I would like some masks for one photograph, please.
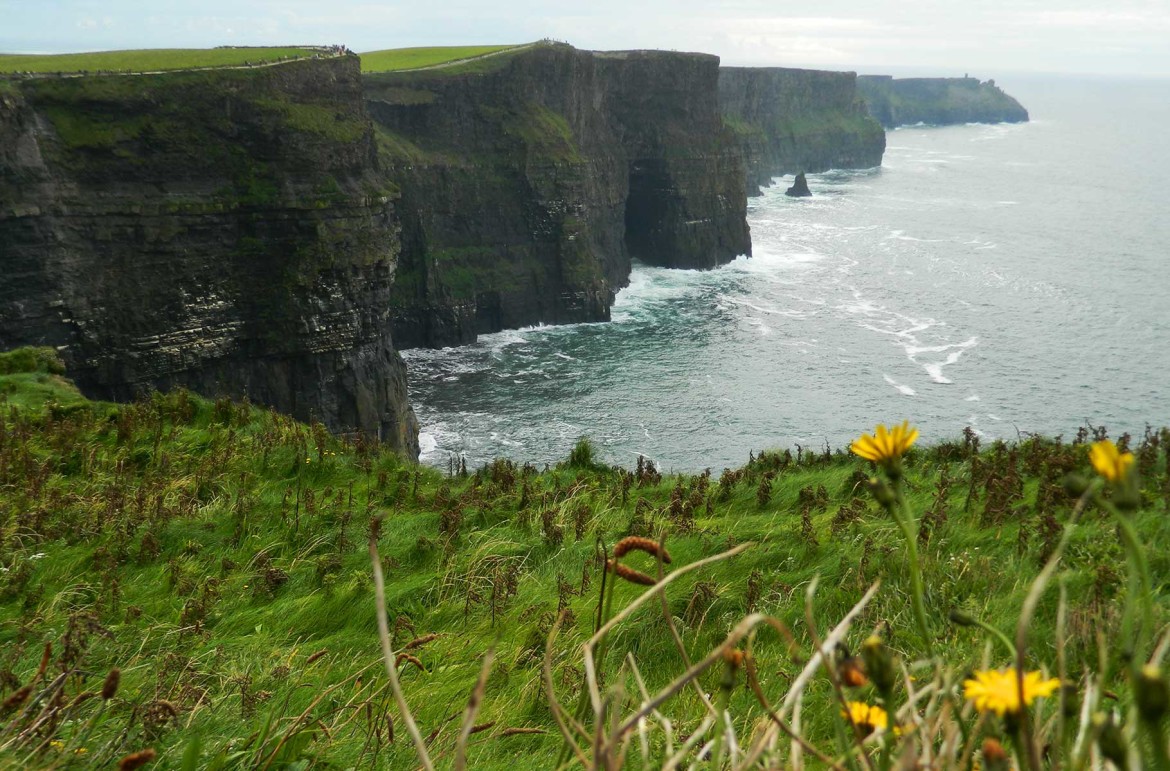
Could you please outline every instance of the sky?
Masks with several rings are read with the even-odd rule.
[[[725,65],[798,66],[881,72],[992,77],[1005,72],[1136,74],[1170,77],[1170,0],[820,0],[813,4],[779,0],[577,0],[568,3],[557,0],[416,0],[410,3],[349,0],[0,0],[0,52],[43,53],[142,48],[344,43],[356,52],[414,46],[516,43],[551,38],[589,49],[654,48],[708,52],[720,55]]]

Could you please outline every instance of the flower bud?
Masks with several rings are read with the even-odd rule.
[[[720,682],[720,688],[724,691],[730,693],[736,686],[737,676],[744,663],[745,655],[742,651],[734,648],[728,648],[723,653],[723,657],[725,664],[724,670]]]
[[[948,615],[949,620],[957,626],[966,627],[978,626],[977,620],[969,614],[957,608],[953,608]]]
[[[893,655],[880,637],[875,635],[868,638],[862,645],[862,657],[867,675],[879,692],[884,696],[891,693],[897,681],[897,675]]]
[[[1075,473],[1068,473],[1063,480],[1063,486],[1065,490],[1070,496],[1079,498],[1088,489],[1089,481],[1082,475]]]
[[[1128,754],[1127,745],[1120,728],[1116,723],[1111,715],[1098,712],[1093,715],[1092,722],[1097,744],[1102,756],[1113,763],[1115,767],[1121,771],[1128,771]]]
[[[1139,509],[1141,505],[1140,494],[1136,486],[1126,483],[1118,485],[1115,489],[1115,493],[1112,501],[1118,510],[1126,513],[1130,513]]]
[[[1067,719],[1075,719],[1079,714],[1081,705],[1079,693],[1074,683],[1066,682],[1061,685],[1061,708],[1063,717]]]
[[[1141,669],[1135,684],[1135,700],[1139,713],[1143,720],[1152,723],[1157,723],[1165,716],[1170,706],[1170,688],[1158,667],[1153,665],[1146,665]]]
[[[867,487],[878,503],[885,507],[892,506],[896,501],[895,493],[884,481],[872,476],[867,482]]]

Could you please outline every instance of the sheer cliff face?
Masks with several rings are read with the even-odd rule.
[[[377,127],[383,164],[402,190],[403,254],[394,303],[396,341],[402,346],[442,346],[474,341],[476,334],[538,323],[565,323],[608,319],[614,291],[627,283],[631,256],[655,265],[708,268],[750,251],[740,155],[719,119],[716,100],[717,58],[655,51],[597,55],[563,46],[542,46],[492,60],[473,72],[455,68],[364,76],[367,105]]]
[[[773,177],[786,174],[879,166],[885,149],[885,134],[880,125],[869,116],[857,89],[857,78],[854,73],[778,68],[753,68],[723,67],[719,74],[719,103],[725,122],[736,134],[746,160],[748,194],[758,194],[759,187],[770,185]]]
[[[246,70],[12,81],[0,85],[0,321],[0,348],[30,343],[60,346],[72,377],[91,395],[123,399],[144,388],[184,385],[206,395],[243,396],[304,419],[317,418],[336,430],[360,430],[379,437],[408,454],[417,454],[417,424],[407,402],[404,366],[390,342],[389,298],[401,242],[393,196],[379,176],[372,132],[361,98],[357,59],[341,58]]]
[[[993,81],[980,82],[977,78],[915,78],[895,79],[889,76],[862,76],[857,83],[865,99],[869,112],[886,128],[915,124],[942,125],[973,123],[1025,122],[1029,120],[1028,112],[1017,100],[1003,92]]]

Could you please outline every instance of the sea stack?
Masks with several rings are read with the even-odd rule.
[[[811,197],[812,195],[807,183],[805,173],[801,172],[796,175],[793,185],[786,190],[786,195],[792,197]]]

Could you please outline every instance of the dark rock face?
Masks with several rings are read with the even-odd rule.
[[[1027,111],[1017,100],[1003,92],[993,81],[980,82],[977,78],[915,78],[895,79],[889,76],[861,76],[857,82],[870,114],[888,128],[921,123],[932,125],[946,125],[968,123],[1025,122],[1030,119]]]
[[[794,184],[785,191],[785,195],[792,197],[811,197],[812,193],[808,186],[805,173],[798,173],[794,180]]]
[[[534,324],[608,320],[614,292],[628,282],[631,258],[669,267],[712,267],[750,252],[741,155],[719,118],[716,97],[718,59],[712,56],[663,52],[592,53],[554,44],[494,58],[489,66],[366,75],[363,80],[368,109],[376,125],[383,165],[402,191],[403,253],[393,300],[395,340],[400,347],[454,345],[473,341],[478,334]]]
[[[147,388],[185,386],[205,395],[243,396],[303,419],[317,418],[334,430],[367,432],[417,457],[417,423],[407,402],[404,365],[391,344],[389,298],[401,243],[393,195],[379,175],[372,131],[361,100],[358,60],[348,57],[245,70],[12,81],[0,89],[0,348],[29,344],[57,345],[72,376],[90,396],[121,399]]]
[[[880,166],[885,147],[885,133],[879,124],[869,116],[858,92],[856,73],[779,68],[722,67],[719,74],[719,103],[725,122],[735,133],[746,160],[748,195],[759,195],[760,187],[771,185],[774,177],[801,172],[820,172],[833,168],[848,169]]]

